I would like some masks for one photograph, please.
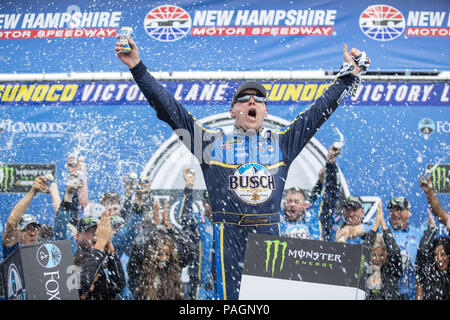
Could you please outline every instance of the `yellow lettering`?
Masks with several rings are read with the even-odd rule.
[[[280,86],[279,84],[275,84],[272,89],[270,93],[269,100],[272,101],[280,101],[282,98],[286,89],[286,84],[282,84],[280,88]]]
[[[19,85],[13,85],[15,86],[9,85],[7,85],[7,86],[2,97],[2,101],[13,101],[16,95],[19,88]]]
[[[296,85],[294,84],[289,84],[285,95],[283,100],[286,101],[290,100],[291,99],[293,101],[298,101],[301,91],[303,87],[303,84]]]
[[[35,88],[35,85],[30,85],[29,87],[26,85],[21,85],[19,91],[16,96],[15,101],[19,101],[23,100],[24,101],[29,101],[31,97],[31,95]]]
[[[0,92],[4,92],[3,91],[5,87],[4,85],[0,85]],[[1,94],[0,94],[1,97],[3,95]]]
[[[77,91],[78,87],[77,83],[72,85],[66,85],[64,88],[62,93],[61,94],[60,101],[72,101]]]
[[[317,84],[306,84],[300,98],[301,101],[309,101],[313,100],[314,97],[317,90]]]
[[[58,90],[58,91],[62,90],[65,87],[62,85],[58,84],[56,85],[52,85],[49,90],[46,99],[46,101],[57,101],[59,97],[59,94],[55,94],[55,90],[59,89]]]
[[[35,90],[32,96],[31,100],[34,101],[43,101],[49,89],[49,85],[48,84],[46,85],[38,85]]]

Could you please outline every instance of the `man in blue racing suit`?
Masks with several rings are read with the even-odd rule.
[[[315,103],[299,115],[286,127],[278,131],[265,129],[261,126],[268,113],[266,101],[267,95],[265,87],[258,82],[246,81],[235,90],[229,115],[236,121],[233,133],[225,134],[223,130],[207,128],[197,121],[150,73],[139,57],[138,48],[133,40],[127,39],[132,49],[127,53],[123,53],[121,42],[116,42],[115,49],[118,57],[129,69],[135,81],[151,106],[155,109],[157,117],[167,123],[179,137],[182,142],[199,161],[210,198],[213,216],[213,223],[216,293],[219,299],[238,300],[247,238],[248,233],[279,235],[280,207],[285,182],[290,165],[319,128],[330,116],[347,93],[354,90],[359,83],[359,74],[365,71],[369,63],[365,53],[354,48],[349,52],[344,44],[344,55],[345,61],[341,70],[334,81]]]

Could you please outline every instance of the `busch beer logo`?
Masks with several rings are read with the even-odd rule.
[[[361,15],[359,21],[360,28],[365,35],[374,40],[381,41],[390,41],[400,36],[403,32],[405,28],[405,19],[400,11],[393,7],[386,5],[373,5],[364,10]]]
[[[280,271],[282,271],[284,264],[285,257],[285,253],[287,248],[287,242],[282,242],[278,240],[268,240],[264,241],[266,244],[266,255],[265,268],[266,272],[269,272],[269,266],[271,271],[272,277],[274,274],[275,268],[278,257],[279,252],[280,253],[281,259],[279,270]],[[272,245],[273,247],[273,257],[272,254]],[[281,252],[280,250],[281,247]]]
[[[234,175],[230,176],[229,177],[228,189],[234,192],[236,196],[247,204],[254,205],[263,203],[271,197],[275,188],[275,183],[274,178],[270,173],[267,168],[260,164],[256,163],[249,163],[242,165],[235,171]]]
[[[171,5],[164,5],[153,9],[148,13],[144,20],[144,28],[149,36],[156,40],[166,42],[172,42],[181,39],[189,33],[191,26],[191,19],[188,13],[183,9],[179,7]]]

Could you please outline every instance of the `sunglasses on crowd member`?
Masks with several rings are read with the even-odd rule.
[[[244,103],[249,101],[251,96],[252,98],[253,96],[254,101],[260,103],[264,103],[266,102],[266,98],[255,93],[248,93],[240,95],[236,98],[236,102],[239,102]]]
[[[391,198],[388,208],[390,210],[396,208],[394,207],[399,207],[401,210],[410,209],[410,204],[406,198],[402,196],[397,196],[399,197],[395,197]]]

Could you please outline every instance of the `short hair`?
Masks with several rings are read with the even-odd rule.
[[[117,193],[112,191],[108,191],[106,194],[105,192],[101,198],[101,204],[104,205],[108,202],[115,202],[120,203],[120,195]]]
[[[306,199],[306,194],[304,190],[298,187],[292,187],[287,190],[286,194],[291,193],[299,193],[303,195],[304,199]]]

